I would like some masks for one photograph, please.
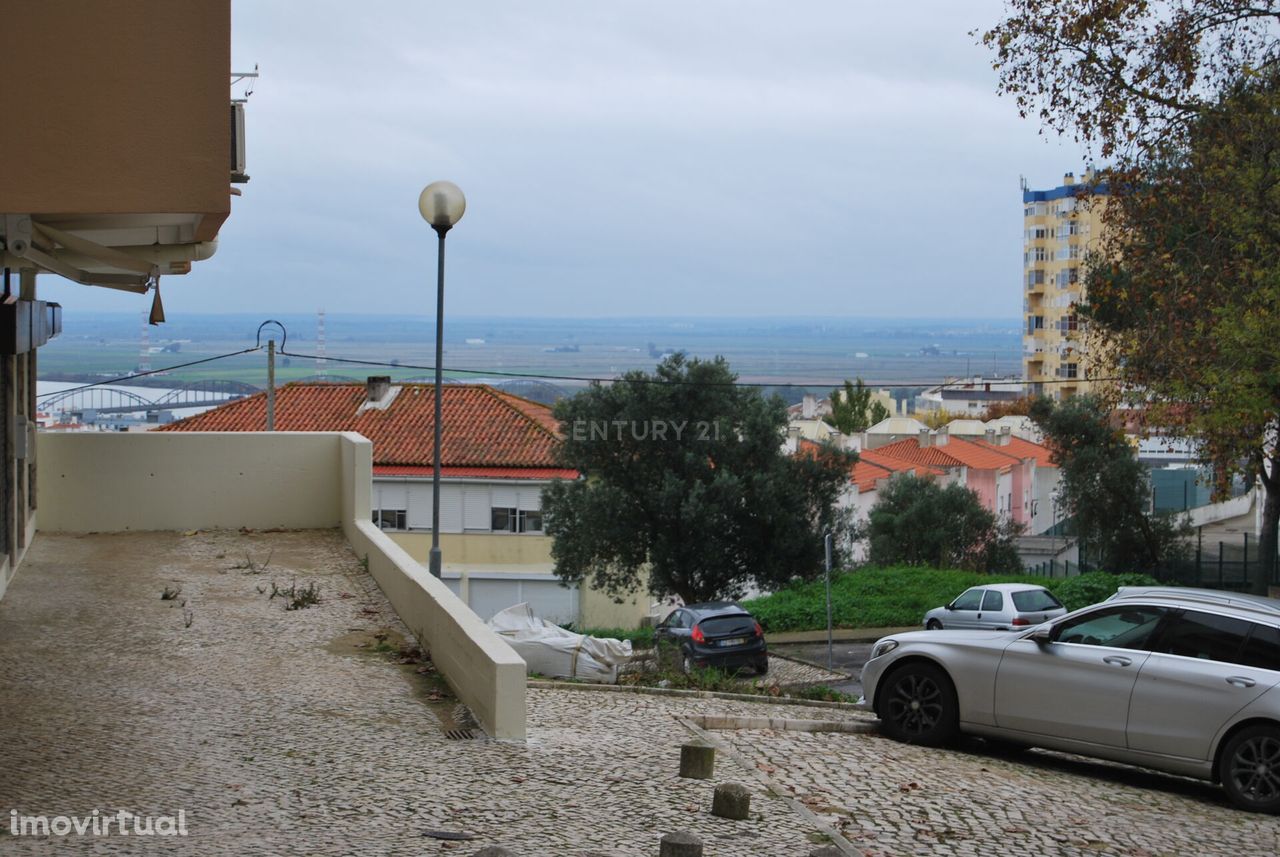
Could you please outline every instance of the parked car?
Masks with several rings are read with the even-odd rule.
[[[1118,761],[1219,782],[1235,805],[1250,811],[1280,812],[1280,600],[1207,590],[1153,587],[1124,587],[1108,600],[1031,629],[1016,632],[916,631],[879,639],[862,673],[864,700],[879,716],[884,733],[899,740],[928,745],[942,745],[961,732]]]
[[[929,630],[960,629],[1011,630],[1037,624],[1066,614],[1066,609],[1058,599],[1044,587],[1026,584],[993,584],[969,588],[949,604],[929,611],[924,618],[924,627]]]
[[[750,613],[734,602],[710,602],[689,605],[675,609],[654,631],[655,646],[660,656],[666,651],[674,652],[683,671],[687,673],[698,667],[712,667],[728,669],[751,667],[760,675],[768,672],[768,654],[763,629]]]

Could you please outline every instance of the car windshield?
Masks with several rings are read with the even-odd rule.
[[[1014,592],[1012,596],[1014,604],[1018,611],[1025,612],[1037,612],[1061,608],[1062,604],[1048,590],[1038,589]]]

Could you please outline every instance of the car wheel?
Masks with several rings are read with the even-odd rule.
[[[1280,812],[1280,728],[1265,725],[1247,727],[1231,737],[1223,749],[1219,762],[1218,773],[1224,789],[1234,804],[1247,811],[1273,813]]]
[[[885,681],[878,710],[884,733],[897,740],[930,746],[939,746],[951,741],[958,729],[958,707],[954,686],[947,675],[941,668],[929,663],[918,662],[907,664],[893,671]]]
[[[930,619],[926,625],[926,630],[941,630],[943,627],[942,623],[936,619]]]
[[[766,656],[755,663],[754,669],[758,675],[764,675],[768,673],[769,667],[769,662]]]

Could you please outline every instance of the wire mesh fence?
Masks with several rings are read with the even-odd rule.
[[[1198,532],[1189,543],[1184,557],[1166,560],[1152,575],[1158,580],[1181,585],[1216,589],[1245,590],[1264,570],[1264,559],[1257,538],[1246,532],[1228,539],[1211,539]],[[1090,559],[1086,543],[1079,546],[1079,561],[1049,560],[1026,568],[1027,575],[1051,578],[1071,577],[1094,570],[1120,571],[1122,569],[1102,569]],[[1280,557],[1271,564],[1270,584],[1280,586]]]

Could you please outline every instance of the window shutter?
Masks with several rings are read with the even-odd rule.
[[[463,509],[463,528],[467,530],[490,530],[490,513],[489,492],[485,490],[468,490],[464,492]]]
[[[392,510],[404,510],[408,508],[408,495],[407,486],[403,483],[386,482],[377,484],[375,508]]]

